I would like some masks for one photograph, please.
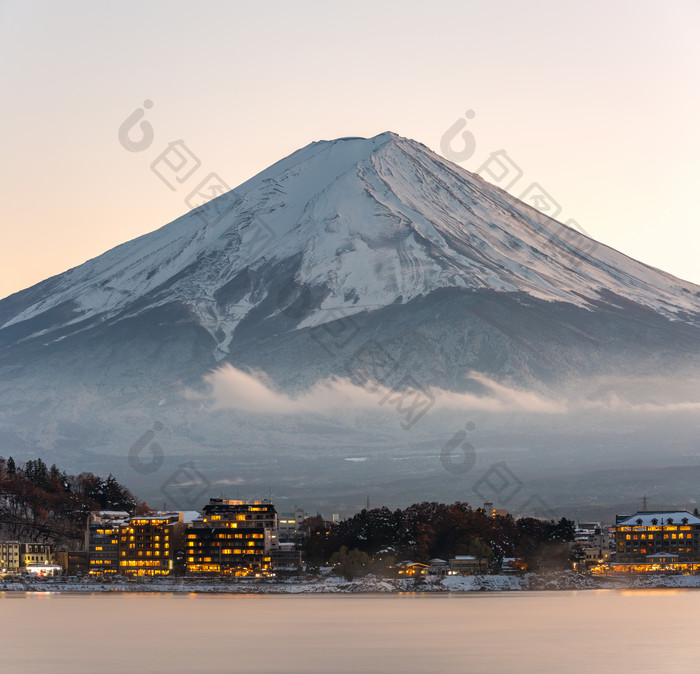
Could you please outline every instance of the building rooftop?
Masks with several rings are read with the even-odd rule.
[[[687,518],[687,524],[700,524],[700,518],[686,511],[662,511],[648,512],[639,512],[623,520],[617,522],[616,526],[654,526],[653,520],[657,520],[656,524],[666,524],[669,518],[673,520],[672,524],[681,524],[683,519]]]
[[[168,511],[164,512],[159,512],[148,515],[135,515],[129,518],[129,521],[146,520],[164,520],[172,518],[177,518],[181,521],[187,523],[191,523],[200,517],[200,513],[196,511]]]

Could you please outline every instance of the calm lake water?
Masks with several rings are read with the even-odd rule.
[[[254,595],[42,594],[0,593],[0,672],[62,673],[127,672],[141,673],[184,672],[195,674],[242,672],[428,672],[583,672],[690,672],[700,673],[700,645],[697,622],[700,611],[700,592],[691,590],[605,591],[484,593],[464,595]]]

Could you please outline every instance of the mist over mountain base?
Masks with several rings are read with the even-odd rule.
[[[573,230],[414,142],[388,132],[369,139],[349,138],[311,143],[232,190],[168,224],[0,302],[0,453],[19,460],[40,457],[75,471],[113,472],[142,498],[186,509],[199,507],[207,489],[228,496],[266,496],[326,512],[349,513],[367,504],[401,506],[424,500],[491,502],[512,512],[544,515],[610,513],[647,495],[650,503],[693,504],[700,413],[700,288],[634,260]]]

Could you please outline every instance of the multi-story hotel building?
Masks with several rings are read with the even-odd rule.
[[[686,511],[659,511],[657,512],[639,512],[631,516],[620,518],[611,529],[615,542],[615,564],[650,564],[657,563],[660,554],[669,559],[673,558],[680,563],[684,563],[700,561],[700,518]]]
[[[277,515],[274,505],[268,500],[251,502],[214,498],[203,508],[202,518],[195,519],[187,533],[187,571],[193,574],[212,574],[231,575],[268,574],[271,568],[271,551],[278,548]]]
[[[129,518],[129,513],[120,511],[99,511],[91,514],[87,535],[89,574],[119,573],[119,546],[120,528]]]
[[[163,512],[151,515],[133,516],[120,526],[119,537],[119,573],[138,575],[167,575],[173,570],[177,553],[184,554],[185,533],[189,523],[200,513],[192,512]]]

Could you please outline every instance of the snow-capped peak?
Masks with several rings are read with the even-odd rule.
[[[18,324],[66,303],[73,310],[69,323],[126,312],[130,314],[175,300],[187,304],[225,350],[237,325],[272,293],[275,275],[288,274],[299,287],[319,289],[319,300],[298,320],[298,327],[322,321],[324,311],[335,308],[349,314],[408,301],[441,288],[452,287],[526,294],[536,298],[590,307],[616,295],[673,318],[695,320],[700,310],[700,288],[633,260],[564,226],[416,143],[388,131],[373,138],[347,138],[315,142],[291,154],[233,190],[157,230],[115,248],[63,274],[0,303],[2,328]],[[247,274],[254,279],[240,284],[241,274]],[[279,301],[270,311],[282,311]]]

